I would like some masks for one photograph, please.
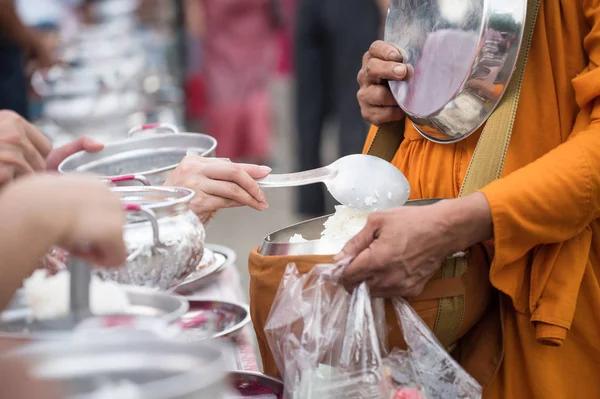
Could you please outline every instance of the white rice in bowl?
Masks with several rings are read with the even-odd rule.
[[[68,316],[70,312],[70,273],[66,269],[53,276],[49,275],[45,270],[36,270],[31,277],[24,281],[24,290],[25,302],[30,309],[33,317],[38,320],[44,320]],[[96,315],[120,314],[125,312],[130,305],[130,301],[123,287],[114,281],[104,281],[93,275],[90,287],[90,310]]]
[[[336,240],[344,238],[350,239],[363,229],[366,224],[369,212],[352,209],[341,205],[335,206],[335,213],[326,220],[323,225],[325,229],[321,232],[321,236],[320,240]],[[291,243],[299,243],[309,241],[299,234],[294,234],[289,241]]]

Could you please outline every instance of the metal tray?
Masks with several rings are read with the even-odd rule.
[[[260,254],[266,256],[289,256],[312,255],[333,255],[338,253],[348,241],[351,237],[332,240],[320,240],[323,229],[323,224],[331,215],[321,217],[302,222],[282,229],[269,234],[264,240],[259,250]],[[434,204],[441,199],[422,199],[409,201],[403,206],[422,206]],[[289,241],[294,234],[301,234],[305,239],[310,241],[291,243]]]
[[[284,389],[284,385],[281,380],[261,373],[244,371],[231,371],[228,376],[229,383],[234,392],[244,397],[263,397],[263,395],[273,395],[279,399],[283,397]]]
[[[182,338],[192,341],[196,341],[214,338],[229,337],[233,337],[249,324],[251,320],[249,309],[247,305],[235,302],[228,302],[215,300],[199,299],[192,297],[188,297],[189,309],[187,313],[181,317],[179,322],[183,330]]]
[[[37,322],[30,321],[30,310],[25,304],[23,291],[19,290],[5,311],[0,314],[0,339],[40,339],[63,338],[70,334],[71,330],[57,329],[53,323]],[[157,292],[140,287],[134,287],[126,286],[126,291],[132,306],[126,311],[127,315],[156,317],[170,323],[176,321],[189,310],[189,305],[185,298]]]
[[[197,270],[175,289],[174,292],[183,295],[191,295],[212,282],[219,272],[235,263],[236,259],[236,253],[231,249],[224,246],[212,244],[208,244],[205,248],[205,252],[202,263],[198,266]],[[207,264],[203,262],[212,255],[214,257],[213,261]]]
[[[403,54],[403,62],[412,70],[410,79],[400,82],[388,82],[397,102],[425,138],[435,142],[458,142],[476,131],[492,113],[500,101],[512,76],[522,39],[527,5],[527,0],[462,0],[457,2],[438,0],[425,1],[403,0],[391,0],[385,28],[385,40],[399,48]]]

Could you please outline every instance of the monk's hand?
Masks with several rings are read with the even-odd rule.
[[[404,119],[404,114],[396,102],[386,81],[393,80],[397,81],[407,79],[409,75],[407,66],[402,63],[403,58],[401,52],[391,44],[381,41],[376,41],[371,46],[369,50],[363,57],[362,67],[358,75],[359,90],[357,96],[360,105],[363,118],[369,122],[378,126],[384,123]]]
[[[419,295],[446,258],[477,243],[491,238],[493,234],[492,221],[488,203],[483,194],[477,193],[460,199],[443,201],[433,205],[416,207],[403,207],[371,214],[364,229],[350,241],[336,257],[337,260],[353,257],[353,260],[343,273],[342,282],[347,290],[351,290],[363,281],[367,281],[373,295],[380,297],[400,297],[411,298]]]
[[[269,167],[249,164],[238,164],[219,159],[204,158],[197,155],[187,155],[169,177],[164,186],[175,186],[188,188],[194,190],[196,194],[191,203],[191,208],[204,224],[208,222],[213,214],[219,209],[246,206],[262,211],[268,207],[265,196],[255,180],[266,176],[272,171]]]

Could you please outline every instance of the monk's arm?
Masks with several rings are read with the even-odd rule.
[[[583,42],[590,59],[589,67],[573,80],[577,102],[581,109],[571,135],[567,141],[534,162],[491,184],[482,190],[489,203],[493,222],[496,254],[498,264],[511,263],[522,257],[535,246],[566,241],[581,232],[591,221],[600,217],[600,67],[600,0],[584,1],[591,30]]]

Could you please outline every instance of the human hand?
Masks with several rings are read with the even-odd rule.
[[[369,122],[377,126],[387,122],[397,121],[404,119],[404,113],[395,100],[387,83],[388,80],[401,81],[409,78],[410,74],[407,66],[403,64],[401,52],[391,44],[381,41],[376,41],[371,46],[369,50],[363,57],[363,63],[357,79],[360,87],[357,96],[363,118]]]
[[[46,159],[46,169],[50,171],[56,171],[61,163],[69,156],[80,151],[95,152],[101,151],[105,145],[87,136],[83,136],[61,147],[52,150]]]
[[[265,195],[260,189],[255,179],[267,176],[271,171],[270,167],[246,164],[237,164],[218,159],[205,158],[197,155],[187,155],[169,177],[164,185],[183,187],[193,190],[197,193],[191,202],[191,210],[198,215],[203,224],[207,222],[215,211],[225,208],[248,206],[257,210],[265,210],[268,206]]]
[[[0,111],[0,187],[10,181],[22,175],[46,170],[46,159],[52,148],[50,141],[34,126],[17,114],[11,111]]]
[[[65,249],[73,256],[84,259],[94,264],[104,266],[120,266],[126,261],[127,252],[123,239],[123,228],[126,218],[120,196],[110,191],[108,185],[101,180],[92,177],[37,174],[30,177],[18,180],[6,194],[19,199],[20,206],[32,220],[38,231],[52,235],[54,245]]]
[[[493,236],[492,220],[488,203],[483,194],[476,193],[460,199],[444,201],[428,206],[407,206],[371,214],[364,229],[351,240],[335,258],[337,260],[353,257],[353,260],[343,273],[342,278],[345,287],[350,290],[362,282],[367,281],[373,295],[381,297],[402,297],[411,298],[419,295],[446,258],[479,242],[487,240]]]

